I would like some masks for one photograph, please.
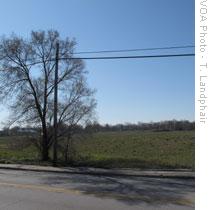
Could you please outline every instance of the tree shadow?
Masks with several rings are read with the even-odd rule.
[[[178,205],[189,206],[194,207],[194,179],[175,179],[169,178],[135,177],[129,177],[99,176],[83,175],[79,174],[75,175],[66,175],[62,175],[45,177],[42,180],[43,183],[53,186],[65,186],[65,188],[70,189],[78,190],[84,194],[91,195],[102,198],[110,198],[115,199],[128,205],[133,205],[146,204],[154,206],[171,204]]]

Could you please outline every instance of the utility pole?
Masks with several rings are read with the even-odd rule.
[[[57,130],[58,126],[57,119],[58,103],[58,70],[59,54],[59,42],[57,42],[56,45],[56,52],[55,63],[56,61],[55,66],[55,70],[54,87],[54,136],[53,153],[53,166],[56,166],[57,164]]]

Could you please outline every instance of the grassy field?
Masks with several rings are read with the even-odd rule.
[[[96,133],[86,139],[77,141],[74,142],[74,147],[76,154],[73,159],[72,164],[82,166],[90,166],[112,168],[110,167],[139,168],[187,168],[194,169],[194,131],[155,132],[125,131],[123,132],[112,132]],[[37,161],[38,155],[35,149],[32,145],[24,145],[18,149],[14,142],[22,139],[16,137],[15,139],[6,137],[0,137],[0,162],[19,162],[23,161],[26,162]]]
[[[33,162],[35,159],[35,162],[38,158],[38,154],[36,148],[29,142],[23,137],[17,137],[11,136],[13,137],[0,137],[0,163],[10,163],[23,162],[21,161],[28,162]]]

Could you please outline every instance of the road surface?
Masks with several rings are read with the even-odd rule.
[[[0,210],[129,210],[189,210],[194,209],[194,179],[182,179],[139,177],[124,177],[98,176],[71,174],[65,174],[41,172],[6,170],[0,169]]]

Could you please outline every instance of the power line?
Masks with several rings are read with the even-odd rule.
[[[151,55],[144,55],[126,56],[106,56],[98,57],[100,56],[94,57],[60,57],[59,60],[73,60],[77,59],[86,60],[104,60],[121,59],[139,59],[156,58],[161,58],[178,57],[186,57],[195,56],[195,54],[193,53],[190,53],[186,54],[169,54]],[[26,65],[29,66],[30,66],[43,63],[42,61],[32,63]],[[55,59],[45,60],[46,61],[54,61],[57,59],[53,58]]]
[[[144,51],[150,51],[159,50],[176,49],[180,49],[193,48],[196,46],[192,45],[185,45],[181,46],[175,46],[165,47],[149,48],[143,48],[131,49],[127,49],[113,50],[109,50],[93,51],[84,51],[72,53],[75,54],[90,54],[107,53],[112,53],[123,52],[127,52]]]
[[[100,59],[98,60],[113,59],[136,59],[151,58],[155,58],[172,57],[184,57],[195,56],[195,54],[191,53],[193,54],[171,54],[155,55],[144,55],[128,56],[110,56],[94,57],[77,57],[67,58],[69,57],[65,58],[65,57],[59,59],[63,60],[70,59],[74,59],[91,60],[95,60]]]

